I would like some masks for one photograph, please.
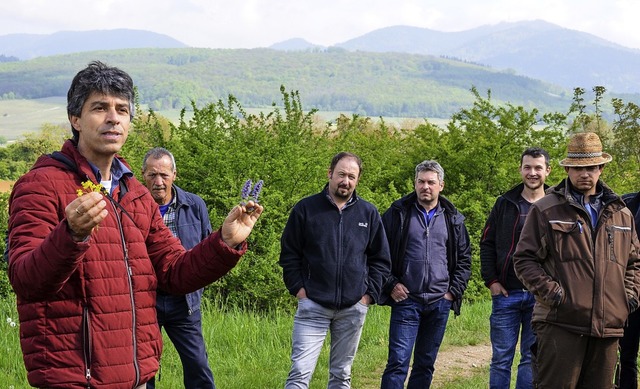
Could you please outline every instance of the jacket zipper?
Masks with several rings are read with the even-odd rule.
[[[132,273],[131,268],[129,265],[128,249],[126,245],[124,233],[122,224],[121,215],[119,214],[113,198],[109,196],[110,201],[115,213],[117,223],[122,245],[124,258],[124,263],[126,268],[132,314],[132,324],[133,362],[135,373],[135,383],[134,387],[139,385],[140,377],[140,368],[137,359],[137,346],[136,323],[136,319],[135,302],[132,281]]]
[[[82,324],[83,352],[83,356],[85,367],[85,377],[87,381],[87,389],[91,387],[90,383],[91,379],[91,350],[92,346],[91,343],[91,339],[89,317],[88,307],[84,305],[83,309]]]
[[[338,231],[339,238],[338,253],[337,270],[336,268],[337,275],[336,280],[337,284],[336,293],[336,299],[338,310],[342,305],[342,298],[341,300],[342,292],[342,268],[343,268],[342,264],[344,260],[342,246],[343,248],[343,212],[339,210],[339,218]]]
[[[608,239],[610,256],[609,260],[614,262],[616,261],[615,252],[614,248],[613,235],[609,226],[607,226],[606,229]]]

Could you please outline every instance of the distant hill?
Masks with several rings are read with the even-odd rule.
[[[293,38],[284,41],[273,44],[269,48],[278,50],[287,51],[298,51],[319,50],[327,48],[320,45],[316,45],[305,40],[301,38]]]
[[[22,60],[54,55],[100,50],[111,50],[131,48],[184,48],[186,45],[166,35],[141,30],[123,29],[115,29],[113,30],[71,31],[63,31],[50,34],[12,34],[0,36],[0,54],[9,57],[16,57]]]
[[[474,86],[484,95],[491,89],[492,100],[547,111],[567,111],[573,92],[545,82],[485,67],[437,57],[413,54],[353,52],[338,48],[316,51],[281,51],[270,49],[187,49],[135,49],[89,52],[38,58],[27,61],[0,63],[0,98],[14,98],[33,99],[51,96],[64,96],[75,73],[89,62],[96,59],[121,67],[132,75],[138,88],[140,102],[156,110],[189,108],[192,100],[200,105],[227,98],[230,94],[236,97],[245,108],[267,107],[281,101],[280,86],[299,91],[305,109],[315,108],[324,111],[351,112],[368,116],[421,117],[444,118],[473,103],[475,97],[468,91]]]
[[[512,69],[519,74],[553,83],[567,88],[582,87],[589,90],[594,86],[599,85],[617,93],[640,93],[640,50],[628,48],[605,40],[590,34],[568,29],[546,22],[538,20],[513,23],[502,23],[491,26],[484,26],[460,32],[443,32],[422,28],[403,26],[382,28],[336,45],[351,51],[386,52],[399,52],[455,58],[473,63],[483,64],[498,69]]]
[[[640,50],[627,48],[590,34],[568,29],[540,20],[482,26],[459,32],[443,32],[419,27],[397,26],[382,28],[334,45],[330,49],[380,53],[405,53],[442,57],[510,72],[570,89],[582,87],[588,90],[597,85],[606,87],[610,92],[619,93],[640,94]],[[168,36],[147,31],[121,29],[117,30],[65,31],[48,35],[16,34],[0,36],[0,62],[63,54],[100,50],[113,50],[133,48],[186,48],[186,45]],[[282,51],[321,51],[329,48],[298,38],[294,38],[275,43],[270,48]]]
[[[95,58],[122,67],[133,75],[139,91],[140,102],[156,110],[189,108],[192,100],[199,105],[234,96],[247,108],[267,107],[281,101],[280,86],[300,91],[305,107],[328,111],[354,112],[360,115],[445,118],[474,101],[468,89],[475,87],[483,94],[490,90],[493,100],[546,111],[567,111],[574,87],[582,87],[589,91],[595,86],[606,86],[609,95],[637,102],[640,98],[640,50],[626,48],[589,34],[567,29],[542,21],[530,21],[486,26],[459,32],[444,32],[405,26],[383,28],[326,48],[296,37],[276,44],[267,49],[195,49],[164,35],[138,30],[121,30],[64,32],[48,35],[21,34],[0,36],[0,99],[32,99],[65,95],[73,74]],[[15,62],[16,57],[33,59]]]

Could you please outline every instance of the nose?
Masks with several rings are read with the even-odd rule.
[[[109,107],[107,110],[107,115],[106,119],[107,123],[115,124],[119,124],[120,122],[120,118],[115,108],[116,107]]]
[[[153,184],[157,186],[161,186],[163,185],[163,181],[162,177],[158,175],[158,176],[155,177],[153,181]]]

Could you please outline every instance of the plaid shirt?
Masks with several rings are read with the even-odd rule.
[[[166,226],[170,229],[174,236],[178,236],[176,221],[176,212],[177,206],[175,193],[167,210],[163,216],[163,220]]]

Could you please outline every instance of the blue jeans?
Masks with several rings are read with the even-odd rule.
[[[298,299],[298,306],[294,321],[292,340],[292,353],[291,357],[292,365],[285,385],[286,389],[308,388],[313,373],[325,339],[329,330],[331,334],[330,358],[328,389],[350,388],[351,378],[351,368],[358,346],[368,307],[359,302],[352,306],[347,308],[336,310],[324,307],[307,298]]]
[[[492,296],[492,313],[490,317],[490,335],[492,346],[492,356],[489,381],[491,389],[509,389],[511,380],[511,370],[519,335],[520,337],[520,361],[517,374],[516,389],[533,389],[533,383],[531,359],[531,347],[535,341],[535,337],[531,323],[532,315],[535,299],[532,293],[520,289],[508,291],[508,298],[502,295]]]
[[[392,305],[390,322],[388,362],[382,377],[381,389],[402,389],[408,372],[411,355],[415,345],[412,369],[407,388],[429,388],[433,377],[434,367],[438,351],[444,335],[452,302],[443,298],[430,304],[420,303],[409,298],[393,305]]]
[[[158,294],[156,306],[159,326],[164,329],[173,344],[182,362],[184,387],[188,389],[215,389],[213,374],[209,366],[202,330],[201,313],[199,309],[189,314],[189,309],[184,296]],[[148,389],[155,389],[155,381],[153,377],[147,384]]]

